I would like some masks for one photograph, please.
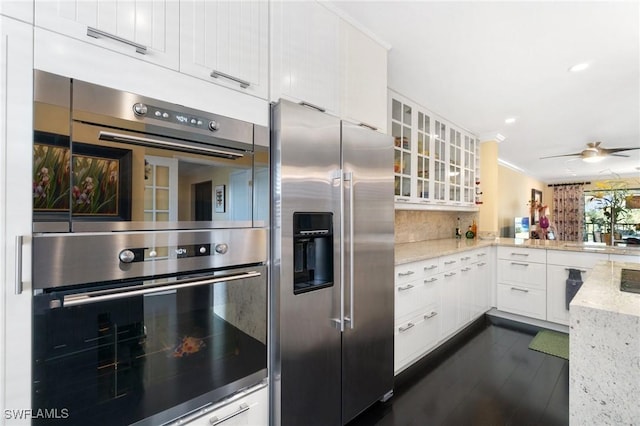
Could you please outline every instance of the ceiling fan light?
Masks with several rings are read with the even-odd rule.
[[[605,157],[603,156],[595,155],[593,156],[587,156],[582,158],[583,161],[589,163],[597,163],[605,159]]]

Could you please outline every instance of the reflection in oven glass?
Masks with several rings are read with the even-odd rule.
[[[262,280],[242,280],[110,301],[65,308],[36,310],[49,302],[36,303],[34,339],[34,409],[67,409],[70,417],[59,421],[65,424],[124,425],[144,419],[266,368],[266,289]],[[51,419],[39,419],[33,424],[50,424]]]

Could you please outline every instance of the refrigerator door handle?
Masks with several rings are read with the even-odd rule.
[[[347,323],[351,329],[354,329],[354,289],[355,285],[354,280],[355,276],[354,259],[354,183],[353,172],[346,172],[344,175],[345,182],[348,182],[349,188],[349,259],[350,263],[349,274],[349,316],[345,318],[345,323]]]
[[[337,178],[341,181],[339,182],[340,198],[340,274],[340,331],[344,333],[346,320],[345,313],[345,258],[344,243],[345,233],[344,229],[345,217],[345,211],[344,188],[345,176],[341,169]]]

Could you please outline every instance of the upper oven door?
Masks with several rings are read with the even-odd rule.
[[[72,124],[72,147],[71,212],[72,231],[77,232],[116,230],[147,230],[251,227],[253,223],[252,183],[253,179],[253,152],[213,146],[194,146],[180,140],[76,122]]]

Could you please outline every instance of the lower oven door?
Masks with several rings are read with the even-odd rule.
[[[161,282],[143,282],[124,288],[45,292],[34,297],[33,410],[54,410],[65,417],[64,425],[124,425],[131,424],[158,425],[170,422],[209,405],[243,388],[259,382],[266,377],[267,354],[266,350],[267,298],[265,265],[250,267],[177,279],[171,278]],[[51,419],[34,419],[33,424],[48,424]]]

